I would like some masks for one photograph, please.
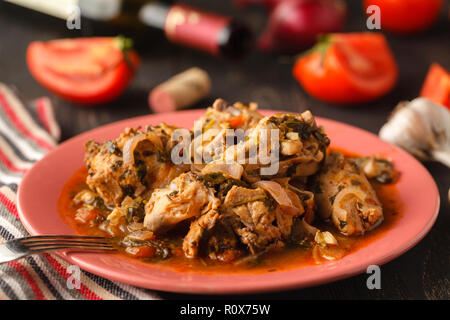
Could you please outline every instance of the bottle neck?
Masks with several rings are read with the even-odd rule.
[[[232,20],[228,26],[221,31],[219,35],[218,40],[219,49],[222,55],[232,59],[236,59],[242,57],[250,51],[253,45],[253,38],[251,30],[246,25],[238,23],[237,21]]]

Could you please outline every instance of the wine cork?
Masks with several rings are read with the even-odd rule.
[[[181,73],[176,75],[154,88],[150,93],[148,99],[150,108],[155,112],[166,112],[178,110],[191,106],[209,94],[211,87],[211,81],[207,72],[197,67],[193,67]]]

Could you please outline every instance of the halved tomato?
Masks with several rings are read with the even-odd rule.
[[[32,75],[39,83],[54,93],[70,101],[83,104],[96,104],[110,101],[119,96],[125,89],[132,78],[139,63],[139,59],[136,53],[130,50],[130,41],[121,37],[101,37],[95,38],[62,39],[45,42],[37,41],[30,44],[27,51],[27,64]]]
[[[312,50],[298,59],[293,69],[293,75],[310,95],[327,102],[352,104],[370,101],[383,96],[395,86],[398,76],[398,66],[384,36],[379,33],[348,33],[346,34],[332,34],[324,36]]]

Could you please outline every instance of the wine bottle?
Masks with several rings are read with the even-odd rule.
[[[139,38],[139,42],[153,42],[156,30],[167,39],[172,42],[216,55],[228,58],[237,58],[243,56],[252,46],[252,35],[250,29],[244,24],[230,17],[208,12],[189,6],[171,1],[133,0],[57,0],[42,0],[38,1],[24,0],[6,0],[20,5],[65,19],[67,19],[71,8],[75,6],[79,9],[82,19],[82,30],[84,35],[100,36],[111,35],[121,33],[134,38]]]

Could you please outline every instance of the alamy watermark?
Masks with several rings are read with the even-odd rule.
[[[366,273],[371,275],[367,278],[366,284],[368,289],[370,290],[377,289],[381,289],[381,270],[379,266],[377,265],[368,265]]]
[[[66,21],[66,27],[70,30],[80,30],[81,28],[81,10],[79,6],[77,5],[70,5],[67,10],[68,10]]]
[[[369,15],[366,21],[366,27],[370,30],[380,30],[381,28],[381,11],[379,6],[375,5],[371,5],[366,8],[366,14],[368,14]]]
[[[366,25],[367,29],[372,30],[381,30],[381,10],[379,6],[375,5],[371,5],[366,8],[366,13],[368,16],[366,21]],[[67,9],[66,27],[70,30],[77,30],[81,29],[81,8],[77,5],[69,5]]]

